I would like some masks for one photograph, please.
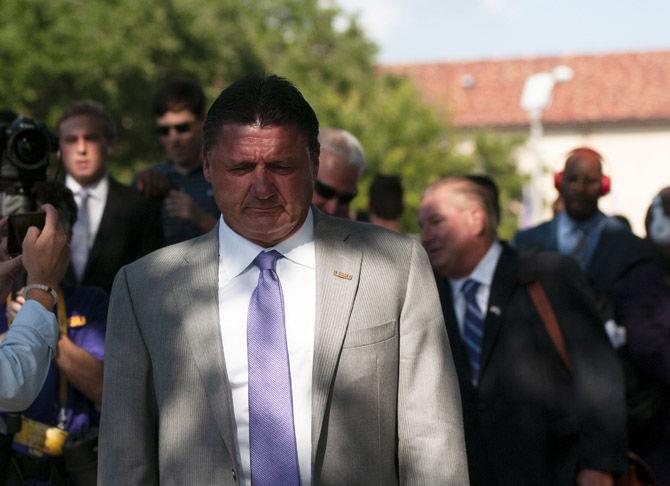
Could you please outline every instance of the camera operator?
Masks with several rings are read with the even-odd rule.
[[[26,303],[16,317],[13,324],[0,345],[0,411],[15,411],[24,409],[34,400],[43,385],[56,345],[58,334],[55,316],[51,311],[56,303],[53,289],[57,287],[59,275],[63,272],[59,269],[68,254],[67,234],[58,226],[58,216],[54,207],[47,204],[41,208],[47,213],[44,227],[41,231],[35,227],[30,227],[23,242],[23,254],[10,260],[6,254],[3,241],[0,257],[0,298],[5,298],[11,290],[15,278],[20,274],[23,266],[27,272]],[[4,226],[6,222],[2,221],[0,225]]]

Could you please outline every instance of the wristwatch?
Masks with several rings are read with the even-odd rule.
[[[46,285],[42,284],[30,284],[24,287],[24,294],[28,299],[30,291],[34,289],[38,289],[49,293],[52,298],[53,303],[51,307],[56,306],[58,298],[56,291],[52,288]]]

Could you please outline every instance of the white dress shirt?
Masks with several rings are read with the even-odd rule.
[[[44,384],[55,349],[58,333],[55,316],[36,301],[28,299],[17,314],[13,322],[0,346],[0,411],[20,411],[25,409],[33,402]],[[5,431],[4,422],[0,426],[0,433]]]
[[[454,309],[458,322],[460,332],[463,336],[464,321],[466,308],[465,298],[461,290],[464,282],[468,279],[474,279],[480,284],[477,290],[476,297],[478,306],[484,317],[486,316],[492,281],[498,261],[502,252],[502,246],[498,241],[494,241],[490,248],[469,276],[461,279],[450,279],[452,292]]]
[[[81,198],[79,193],[82,188],[87,189],[89,193],[88,204],[89,226],[89,231],[91,244],[95,241],[105,207],[109,190],[109,181],[107,175],[103,176],[100,180],[88,186],[82,186],[69,175],[66,175],[65,185],[73,192],[78,209],[81,207]]]
[[[240,455],[239,459],[241,468],[240,485],[250,485],[247,329],[247,316],[251,296],[258,283],[259,270],[252,262],[261,251],[275,249],[285,257],[277,261],[276,270],[280,280],[285,304],[285,323],[291,381],[294,421],[301,486],[311,485],[311,460],[312,374],[314,343],[316,292],[315,257],[313,217],[310,210],[302,227],[293,236],[273,247],[265,249],[247,240],[232,230],[221,216],[219,230],[219,281],[218,286],[220,325],[228,380],[231,388],[236,425],[236,434]]]

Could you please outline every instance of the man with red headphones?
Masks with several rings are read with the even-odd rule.
[[[600,293],[608,293],[612,285],[628,269],[647,255],[644,243],[613,218],[609,218],[599,210],[598,204],[599,198],[607,194],[611,186],[611,181],[602,171],[602,156],[596,151],[587,147],[579,147],[569,152],[563,171],[556,174],[554,181],[564,203],[564,210],[560,212],[551,220],[529,229],[517,232],[513,243],[519,247],[527,247],[541,250],[556,251],[574,257],[589,277],[596,290]]]
[[[656,375],[664,369],[659,357],[664,355],[661,343],[667,333],[667,324],[670,311],[670,287],[658,262],[653,258],[649,246],[623,226],[618,220],[606,216],[598,209],[598,199],[609,191],[610,181],[602,172],[602,157],[593,149],[581,146],[568,154],[564,171],[555,175],[555,184],[564,202],[564,209],[551,220],[533,228],[518,232],[513,242],[516,246],[542,250],[555,251],[575,257],[588,276],[594,290],[601,316],[613,344],[619,351],[627,381],[629,447],[648,461],[660,484],[670,484],[670,470],[667,466],[667,448],[657,458],[652,453],[648,437],[658,437],[659,430],[666,430],[670,438],[670,415],[666,410],[670,392],[660,389]]]

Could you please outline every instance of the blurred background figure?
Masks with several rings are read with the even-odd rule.
[[[153,101],[153,112],[157,132],[165,152],[166,161],[136,174],[132,185],[141,193],[148,197],[160,199],[163,230],[166,244],[173,244],[202,234],[213,228],[219,215],[210,184],[205,179],[202,172],[202,129],[206,108],[206,101],[204,93],[200,85],[192,79],[175,79],[166,81],[156,94]]]
[[[636,367],[639,393],[647,398],[639,401],[638,406],[647,418],[640,426],[631,431],[631,447],[648,463],[655,475],[659,485],[670,485],[670,388],[670,187],[665,187],[654,197],[645,217],[647,240],[656,252],[657,265],[647,264],[644,269],[631,274],[629,284],[622,290],[620,298],[632,303],[626,307],[632,316],[627,320],[632,324],[627,326],[628,338],[627,350],[631,361]]]
[[[95,456],[97,448],[97,431],[102,393],[104,346],[108,300],[107,294],[100,287],[72,286],[62,283],[55,287],[57,295],[55,311],[58,322],[59,334],[56,356],[51,365],[45,382],[38,396],[21,414],[20,418],[10,415],[3,416],[7,433],[1,438],[5,448],[0,454],[6,458],[2,484],[67,485],[70,475],[65,465],[73,457],[67,452],[78,445],[86,450],[86,473],[95,479]],[[70,237],[72,228],[77,220],[77,206],[70,190],[59,182],[37,182],[33,188],[33,198],[39,204],[50,203],[57,209],[60,224]],[[0,332],[6,332],[26,302],[22,288],[7,298],[7,305],[0,306]],[[68,267],[68,257],[65,253],[60,262],[58,280],[62,280]],[[79,462],[75,468],[81,475],[85,469]]]
[[[396,232],[401,232],[400,219],[404,210],[402,179],[396,175],[380,175],[374,177],[369,189],[368,219],[371,223],[379,225]]]
[[[312,203],[323,212],[327,214],[346,218],[350,217],[349,205],[358,192],[358,184],[366,165],[363,147],[355,136],[347,131],[341,129],[329,127],[322,127],[319,131],[320,154],[318,172],[316,178]]]
[[[612,485],[612,475],[626,470],[625,405],[623,379],[617,358],[604,333],[585,278],[573,260],[555,253],[520,253],[498,239],[495,196],[497,189],[490,177],[449,177],[433,184],[425,192],[419,208],[423,242],[436,275],[437,284],[460,384],[470,479],[473,486],[574,484],[595,486]],[[551,301],[572,362],[572,371],[566,369],[530,297],[530,284],[539,282]]]
[[[57,123],[60,153],[66,173],[65,185],[75,195],[76,207],[73,213],[76,221],[71,227],[70,265],[65,281],[70,285],[91,285],[100,287],[109,293],[115,276],[120,267],[162,246],[163,242],[161,226],[158,212],[147,200],[109,175],[107,169],[107,159],[113,149],[116,133],[113,120],[101,104],[93,101],[77,101],[64,110]]]

